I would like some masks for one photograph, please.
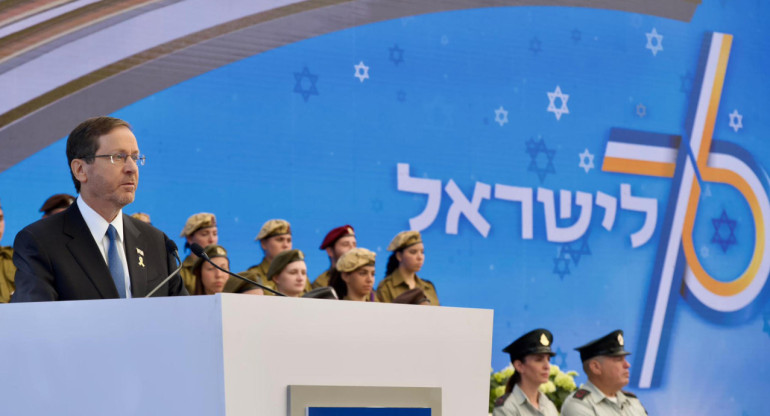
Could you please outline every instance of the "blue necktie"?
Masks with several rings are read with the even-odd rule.
[[[114,226],[110,223],[107,233],[109,239],[108,260],[108,264],[111,275],[114,281],[120,298],[126,298],[125,275],[122,263],[118,252],[118,248],[116,242],[117,231]]]

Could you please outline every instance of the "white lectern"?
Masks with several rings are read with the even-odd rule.
[[[222,295],[169,298],[36,303],[0,305],[0,405],[3,414],[14,415],[250,415],[287,416],[289,386],[363,386],[440,388],[442,416],[487,415],[493,312],[489,310],[386,304],[226,294]]]

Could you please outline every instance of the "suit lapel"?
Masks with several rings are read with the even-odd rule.
[[[118,298],[117,290],[113,281],[108,267],[86,223],[81,214],[77,204],[72,204],[67,210],[65,214],[64,227],[64,233],[72,238],[66,245],[75,260],[80,266],[89,280],[96,288],[102,298]]]
[[[132,222],[129,216],[123,214],[124,241],[125,255],[128,266],[132,289],[131,290],[133,298],[143,296],[148,292],[147,283],[147,275],[146,258],[144,252],[145,247],[137,246],[140,244],[140,237],[141,233],[138,229]]]

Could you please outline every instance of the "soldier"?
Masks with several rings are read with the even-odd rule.
[[[57,194],[48,198],[40,209],[39,211],[43,213],[43,218],[50,216],[65,210],[71,205],[75,202],[76,198],[68,194]]]
[[[218,269],[204,260],[203,258],[198,258],[194,264],[193,270],[196,280],[194,295],[209,295],[222,292],[229,276],[226,272]],[[204,251],[211,261],[221,268],[229,271],[229,260],[227,256],[227,251],[221,246],[213,244],[206,247]]]
[[[432,305],[439,305],[437,294],[434,286],[430,281],[419,278],[416,274],[422,267],[424,262],[424,246],[422,242],[420,233],[416,231],[402,231],[394,237],[387,249],[392,252],[388,261],[385,279],[378,284],[377,293],[380,302],[391,302],[398,296],[410,289],[421,288]]]
[[[13,255],[13,248],[0,246],[0,303],[9,303],[10,301],[11,295],[15,289],[15,279],[16,268],[12,261]],[[0,240],[2,240],[5,227],[4,213],[0,204]]]
[[[553,338],[551,332],[545,329],[536,329],[522,336],[502,350],[510,355],[511,362],[515,370],[506,387],[506,394],[496,400],[493,416],[558,416],[559,412],[556,407],[545,394],[539,391],[539,386],[549,380],[550,370],[550,358],[556,355],[551,349]]]
[[[631,353],[624,349],[623,330],[616,330],[607,335],[575,349],[580,352],[583,368],[588,378],[588,382],[583,384],[564,401],[561,411],[563,416],[586,416],[590,415],[603,416],[617,415],[630,416],[641,416],[646,415],[646,411],[637,397],[634,394],[620,390],[629,383],[629,371],[630,365],[625,357]]]
[[[316,288],[326,286],[329,284],[331,273],[341,256],[350,250],[357,247],[357,243],[353,227],[349,225],[345,225],[340,227],[335,228],[328,233],[321,244],[320,249],[326,251],[330,261],[330,267],[315,279],[312,284],[312,288]]]
[[[184,248],[188,250],[192,243],[196,243],[203,247],[218,243],[218,231],[214,214],[208,213],[198,213],[189,217],[180,235],[186,239]],[[193,294],[196,293],[196,279],[193,270],[195,264],[199,257],[191,253],[184,259],[180,273],[183,281],[189,293]]]
[[[373,291],[376,253],[364,248],[353,248],[340,257],[331,273],[332,275],[329,285],[334,288],[339,298],[343,300],[363,301],[372,302],[376,301],[376,297]]]
[[[264,223],[255,240],[259,242],[264,254],[262,262],[258,265],[253,266],[243,272],[239,273],[241,276],[266,286],[273,288],[275,287],[267,276],[268,271],[273,260],[281,252],[292,249],[292,240],[291,227],[289,222],[281,219],[271,219]],[[238,279],[230,279],[225,287],[225,292],[230,293],[241,293],[261,295],[264,294],[270,294],[270,292],[263,293],[263,290]],[[309,292],[310,289],[309,281],[306,285]]]
[[[309,290],[309,286],[307,276],[307,268],[304,259],[304,253],[296,249],[281,252],[275,257],[271,263],[266,276],[268,286],[290,297],[300,297]]]

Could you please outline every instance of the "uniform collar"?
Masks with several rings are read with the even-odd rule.
[[[591,393],[589,397],[593,396],[593,400],[597,403],[601,401],[607,399],[608,403],[613,403],[604,393],[589,380],[580,388],[582,388],[590,391]],[[630,399],[620,391],[616,392],[617,404],[620,407]]]
[[[93,237],[97,242],[102,241],[108,229],[109,225],[113,225],[116,229],[120,241],[124,241],[122,209],[119,210],[115,218],[112,222],[108,222],[84,201],[80,194],[77,199],[77,204],[81,214]]]
[[[514,401],[517,405],[522,406],[525,402],[534,408],[536,407],[531,403],[528,398],[523,391],[519,387],[517,383],[513,388],[512,394]],[[548,400],[544,393],[538,390],[538,408],[542,410],[545,404],[546,400]]]
[[[406,281],[405,283],[404,277],[400,272],[400,268],[396,268],[394,272],[390,275],[394,286],[402,285],[407,286]],[[415,273],[415,287],[422,289],[423,287],[422,281]]]

